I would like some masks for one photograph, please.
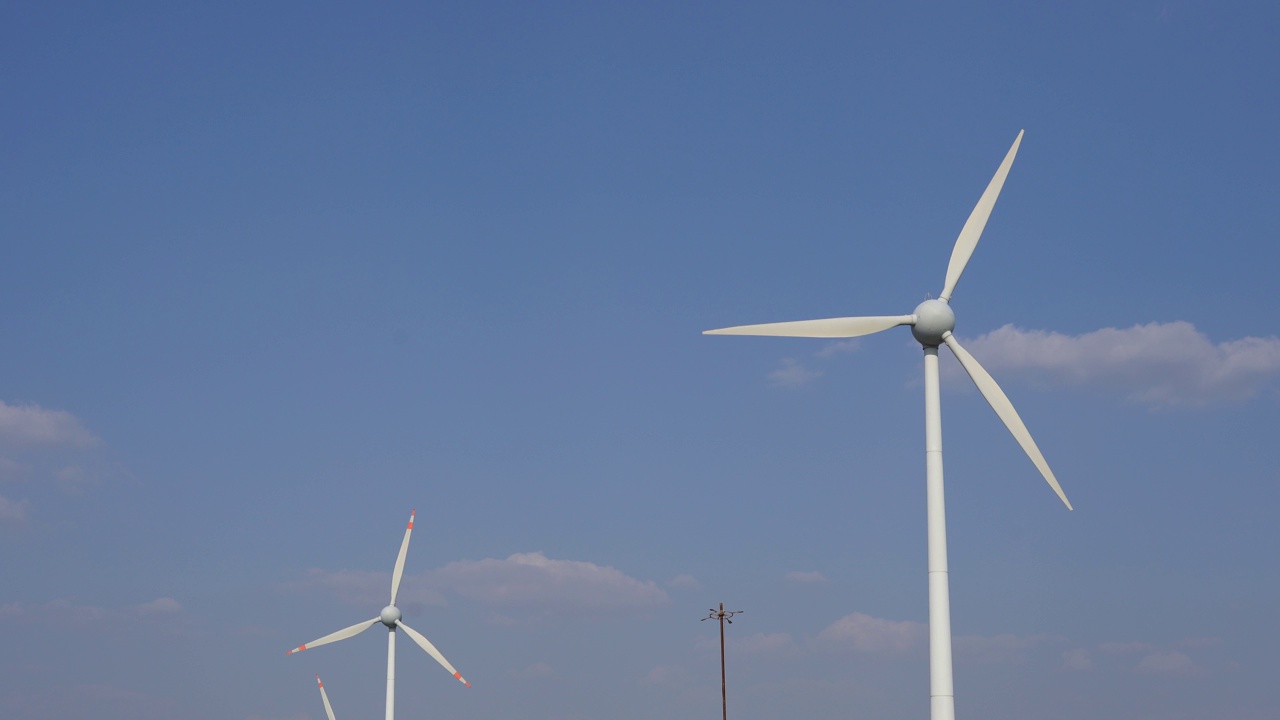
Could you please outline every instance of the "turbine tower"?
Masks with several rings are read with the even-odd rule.
[[[960,344],[952,334],[956,317],[948,302],[978,242],[1019,148],[1023,135],[1021,130],[963,227],[955,243],[940,296],[920,303],[910,315],[835,318],[732,327],[707,331],[703,334],[835,338],[850,338],[876,333],[901,325],[910,325],[913,336],[923,346],[925,378],[925,427],[928,554],[931,720],[954,720],[954,701],[944,500],[938,360],[938,347],[946,343],[974,383],[1059,498],[1071,509],[1070,504],[1044,458],[1009,399],[986,370]]]
[[[386,720],[394,720],[395,660],[396,630],[401,629],[420,647],[437,661],[451,674],[469,688],[470,685],[433,645],[422,635],[401,621],[402,614],[396,602],[416,513],[415,509],[411,514],[393,571],[390,603],[382,609],[379,616],[335,632],[288,651],[289,655],[323,645],[352,637],[368,629],[380,621],[389,631],[388,638],[386,712]]]

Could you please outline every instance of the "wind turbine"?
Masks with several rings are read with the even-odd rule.
[[[390,603],[382,609],[379,616],[335,632],[288,651],[288,655],[355,636],[380,622],[388,628],[387,684],[386,697],[386,720],[394,720],[395,658],[396,630],[401,629],[420,647],[435,659],[451,674],[469,688],[469,684],[427,638],[401,621],[402,614],[396,602],[416,513],[415,509],[411,514],[393,571]]]
[[[946,343],[982,394],[1057,495],[1070,510],[1070,504],[1044,458],[1009,399],[986,370],[960,344],[952,334],[956,317],[948,302],[978,242],[1019,148],[1023,135],[1021,130],[963,227],[954,246],[940,298],[924,300],[910,315],[835,318],[731,327],[707,331],[703,334],[836,338],[849,338],[872,334],[906,324],[924,349],[925,390],[926,486],[927,504],[931,720],[954,720],[954,703],[944,500],[938,360],[938,347]]]
[[[319,675],[317,674],[316,678],[323,703],[328,719],[329,720],[336,720],[324,687]]]

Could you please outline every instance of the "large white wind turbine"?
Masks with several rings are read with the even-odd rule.
[[[938,347],[944,343],[950,348],[975,384],[1056,494],[1071,509],[1070,503],[1011,402],[986,370],[954,338],[955,315],[949,305],[953,291],[978,242],[1018,150],[1023,134],[1021,130],[959,234],[948,267],[940,298],[925,300],[910,315],[836,318],[742,326],[707,331],[703,334],[838,338],[850,338],[876,333],[901,325],[909,325],[914,336],[923,346],[925,377],[925,423],[929,601],[931,720],[954,720],[954,702],[944,502],[938,360]]]
[[[355,636],[380,622],[389,629],[387,672],[386,709],[386,720],[394,720],[395,659],[396,629],[402,629],[419,646],[437,661],[458,680],[470,688],[470,685],[433,645],[422,635],[401,621],[402,613],[395,603],[403,573],[410,538],[414,525],[415,510],[411,514],[393,571],[390,603],[382,609],[379,616],[338,631],[288,651],[287,655]]]

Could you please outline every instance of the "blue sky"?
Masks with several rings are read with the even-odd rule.
[[[1077,510],[1067,513],[951,359],[942,364],[958,714],[965,718],[1275,718],[1280,569],[1272,509],[1280,500],[1272,454],[1279,406],[1275,284],[1280,107],[1273,4],[1188,2],[931,4],[743,3],[353,5],[226,3],[9,3],[0,10],[0,231],[0,544],[0,714],[7,718],[323,718],[312,675],[322,674],[339,719],[380,715],[385,667],[381,632],[288,658],[284,650],[377,613],[409,510],[419,511],[404,593],[405,620],[433,640],[475,687],[467,691],[406,642],[399,649],[400,717],[695,718],[718,712],[716,628],[697,620],[719,601],[748,612],[729,629],[730,704],[734,718],[901,718],[928,712],[921,351],[904,329],[850,342],[700,336],[708,327],[845,315],[903,314],[940,288],[954,237],[1020,128],[1027,134],[992,219],[954,297],[959,335],[1016,404]]]

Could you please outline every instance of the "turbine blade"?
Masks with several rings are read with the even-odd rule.
[[[324,686],[318,674],[316,677],[319,689],[328,720],[336,720],[328,698],[324,688]]]
[[[1069,510],[1073,509],[1049,466],[1011,402],[987,371],[958,342],[951,333],[944,335],[944,341],[953,352],[982,394],[1057,495],[1064,503]]]
[[[1017,137],[962,229],[954,246],[940,299],[949,301],[957,283],[975,249],[998,197],[1018,150],[1024,131],[1020,131]]]
[[[414,641],[418,645],[438,662],[457,679],[469,688],[471,686],[445,658],[435,647],[435,646],[422,635],[415,630],[401,622],[397,621],[397,626],[405,631]]]
[[[370,620],[356,624],[325,636],[306,644],[300,646],[291,650],[287,651],[287,655],[292,654],[330,643],[349,638],[366,630],[374,624],[380,621],[380,617],[376,617]]]
[[[901,325],[909,325],[915,322],[914,315],[880,316],[834,318],[740,326],[704,331],[703,335],[742,335],[829,338],[849,338],[867,335],[879,332]]]
[[[414,519],[416,515],[416,508],[411,513],[394,568],[393,573],[391,589],[391,598],[390,605],[395,605],[402,576],[411,535],[414,525]]]

